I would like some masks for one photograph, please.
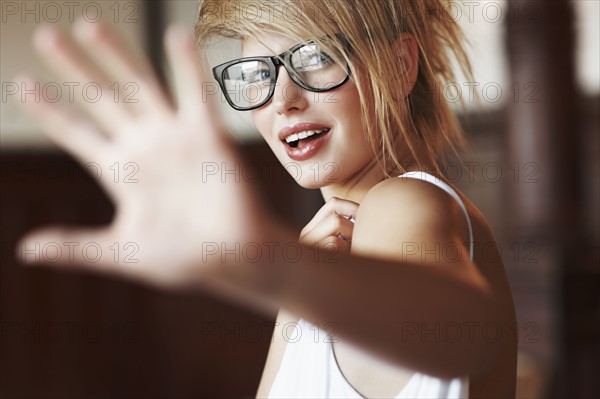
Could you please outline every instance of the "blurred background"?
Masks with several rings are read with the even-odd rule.
[[[0,310],[0,398],[193,397],[254,397],[264,364],[274,321],[203,295],[167,294],[134,284],[90,275],[21,268],[14,259],[14,242],[28,229],[46,223],[106,224],[115,211],[92,177],[68,155],[48,142],[38,128],[16,108],[22,89],[11,80],[18,71],[28,71],[45,79],[48,97],[67,96],[69,82],[59,82],[45,71],[31,50],[31,35],[37,24],[48,23],[68,28],[78,17],[112,24],[140,54],[147,54],[168,81],[169,71],[163,61],[162,32],[174,20],[192,27],[197,15],[197,1],[1,1],[1,101]],[[447,176],[483,211],[497,237],[515,299],[519,348],[517,397],[525,398],[599,398],[600,352],[600,254],[600,165],[600,8],[598,0],[558,1],[452,1],[451,12],[468,34],[476,81],[449,82],[443,89],[446,100],[455,104],[465,99],[466,109],[457,108],[474,151],[464,157],[466,169],[450,163]],[[272,207],[300,231],[323,203],[319,190],[302,190],[279,164],[245,116],[229,110],[222,99],[222,113],[247,163],[264,169],[259,183]],[[236,49],[225,40],[211,53],[215,57],[225,57]]]

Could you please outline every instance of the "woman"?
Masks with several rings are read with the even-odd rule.
[[[474,205],[444,181],[441,171],[446,153],[459,151],[463,139],[456,119],[440,94],[440,83],[453,79],[450,52],[469,73],[460,32],[441,1],[413,2],[385,1],[209,1],[202,1],[195,39],[202,45],[217,35],[242,40],[242,57],[213,67],[213,74],[231,107],[251,112],[255,125],[284,166],[294,162],[295,177],[301,186],[320,189],[326,203],[302,232],[292,260],[288,245],[296,240],[291,230],[268,214],[248,181],[225,180],[221,174],[207,173],[206,165],[222,165],[225,170],[233,171],[239,159],[205,95],[208,80],[189,37],[176,28],[167,35],[166,46],[174,77],[175,99],[167,97],[146,63],[135,61],[110,33],[98,24],[78,23],[74,38],[96,61],[98,68],[89,67],[66,38],[48,27],[36,35],[37,49],[58,73],[81,82],[137,82],[143,102],[123,104],[104,98],[95,103],[82,103],[97,125],[47,102],[26,101],[25,108],[39,121],[50,136],[82,161],[105,165],[130,162],[138,166],[139,183],[126,186],[103,176],[101,182],[119,209],[112,224],[100,231],[49,228],[29,235],[20,248],[31,248],[51,242],[135,243],[140,250],[135,263],[107,256],[93,263],[76,254],[63,262],[171,288],[196,287],[265,312],[281,306],[258,397],[512,397],[515,389],[516,343],[511,334],[515,319],[511,295],[491,230]],[[32,78],[22,77],[23,84],[33,86]]]

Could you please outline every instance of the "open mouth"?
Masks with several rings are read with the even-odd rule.
[[[285,138],[285,142],[292,148],[296,148],[300,145],[308,142],[313,141],[327,134],[330,130],[329,128],[325,128],[320,130],[308,130],[296,133],[289,136]]]

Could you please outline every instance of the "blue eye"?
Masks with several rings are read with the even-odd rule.
[[[332,59],[324,52],[316,52],[309,54],[302,56],[302,67],[321,67],[327,64],[331,63]]]
[[[325,52],[320,49],[320,47],[314,44],[309,44],[298,49],[292,56],[292,63],[294,68],[299,72],[310,71],[326,68],[333,63],[333,59]]]
[[[243,76],[243,81],[246,83],[260,83],[265,82],[270,80],[271,76],[270,70],[266,69],[262,69],[264,70],[258,70],[254,72],[250,73],[244,73]]]
[[[331,57],[329,57],[329,55],[323,52],[318,52],[320,53],[315,54],[310,58],[315,61],[311,62],[314,63],[326,64],[329,63],[332,61]]]
[[[270,79],[271,75],[269,70],[262,70],[257,73],[257,75],[258,79],[262,80],[266,80]]]

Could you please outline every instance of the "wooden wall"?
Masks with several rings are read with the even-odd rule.
[[[1,259],[0,272],[0,398],[49,398],[68,397],[79,398],[116,397],[121,398],[254,397],[272,336],[273,321],[203,295],[172,294],[151,290],[136,284],[80,273],[65,273],[53,270],[23,267],[14,260],[14,246],[17,239],[30,228],[48,223],[99,225],[110,221],[114,209],[94,180],[71,159],[62,153],[30,153],[17,151],[1,153],[2,188],[0,212]],[[244,146],[243,151],[254,167],[264,167],[263,176],[275,176],[258,181],[272,207],[300,230],[321,205],[322,200],[318,191],[302,190],[280,166],[268,147],[261,144]],[[273,166],[279,166],[278,172],[273,173]]]

